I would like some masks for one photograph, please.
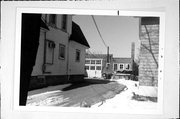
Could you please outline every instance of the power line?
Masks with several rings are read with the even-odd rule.
[[[106,48],[108,47],[103,39],[101,34],[96,23],[94,16],[92,14],[92,18],[95,24],[97,30],[100,36],[102,41]]]
[[[94,53],[92,53],[88,48],[87,51],[88,49],[88,54],[90,54],[94,57],[92,58],[100,58],[96,56],[95,57]]]

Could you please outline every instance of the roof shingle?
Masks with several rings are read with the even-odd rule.
[[[70,40],[74,41],[88,47],[89,49],[90,47],[90,46],[87,41],[81,29],[78,24],[77,24],[74,22],[72,22],[72,33],[70,37]]]

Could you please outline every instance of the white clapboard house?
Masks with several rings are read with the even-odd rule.
[[[47,14],[43,14],[42,16],[42,20],[46,25],[46,27],[42,27],[40,30],[39,46],[36,58],[36,62],[34,67],[33,68],[32,76],[30,84],[30,89],[39,88],[46,86],[53,85],[70,82],[80,81],[84,79],[84,75],[85,71],[84,67],[85,63],[85,50],[90,47],[81,29],[76,23],[72,21],[72,15],[65,15]]]

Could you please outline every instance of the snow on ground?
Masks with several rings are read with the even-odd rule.
[[[33,106],[31,105],[42,106],[44,105],[49,106],[47,105],[56,106],[63,106],[61,107],[68,106],[78,107],[81,106],[81,102],[84,102],[84,100],[89,100],[90,102],[100,102],[92,105],[92,103],[91,103],[90,107],[93,108],[116,108],[128,110],[129,109],[156,109],[157,105],[157,103],[156,102],[146,101],[140,101],[134,100],[132,99],[133,95],[133,92],[138,92],[138,82],[136,81],[121,79],[117,79],[113,82],[105,84],[93,84],[81,87],[75,88],[71,90],[63,91],[63,89],[67,89],[69,87],[74,87],[70,84],[67,84],[55,86],[52,86],[45,88],[32,91],[29,92],[28,101],[27,106]],[[124,85],[128,88],[126,88],[118,94],[116,94],[114,98],[113,96],[114,94],[115,93],[111,91],[117,88],[115,88],[118,84],[120,90]],[[107,100],[99,101],[102,97],[108,95],[113,98],[107,98],[105,99]],[[106,94],[104,93],[107,92]]]
[[[122,92],[121,93],[116,95],[114,98],[106,100],[102,105],[101,103],[101,107],[100,105],[99,107],[100,103],[93,105],[92,108],[121,108],[128,110],[129,109],[156,109],[157,104],[156,102],[146,101],[137,101],[132,99],[133,93],[131,92],[136,92],[138,91],[138,82],[136,81],[120,79],[119,79],[115,81],[119,82],[117,83],[123,84],[127,86],[127,89]],[[136,84],[137,86],[135,86]]]
[[[64,84],[55,86],[51,86],[40,89],[29,91],[28,95],[27,106],[53,106],[72,107],[82,107],[91,106],[96,103],[103,101],[107,99],[112,98],[118,93],[122,91],[125,87],[125,86],[116,82],[112,82],[107,80],[87,79],[86,80],[85,82],[84,82],[72,84]]]

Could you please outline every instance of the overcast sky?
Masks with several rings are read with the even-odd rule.
[[[108,47],[109,45],[110,53],[115,57],[131,57],[131,43],[134,42],[135,42],[135,47],[136,55],[138,54],[137,52],[139,48],[139,20],[138,18],[123,16],[94,16],[96,22],[103,39],[105,39],[104,40]],[[73,21],[77,23],[81,28],[90,46],[90,48],[89,50],[93,53],[103,53],[103,54],[107,53],[107,49],[103,43],[93,21],[92,16],[88,15],[87,16],[83,15],[75,15],[77,16],[73,16]]]

